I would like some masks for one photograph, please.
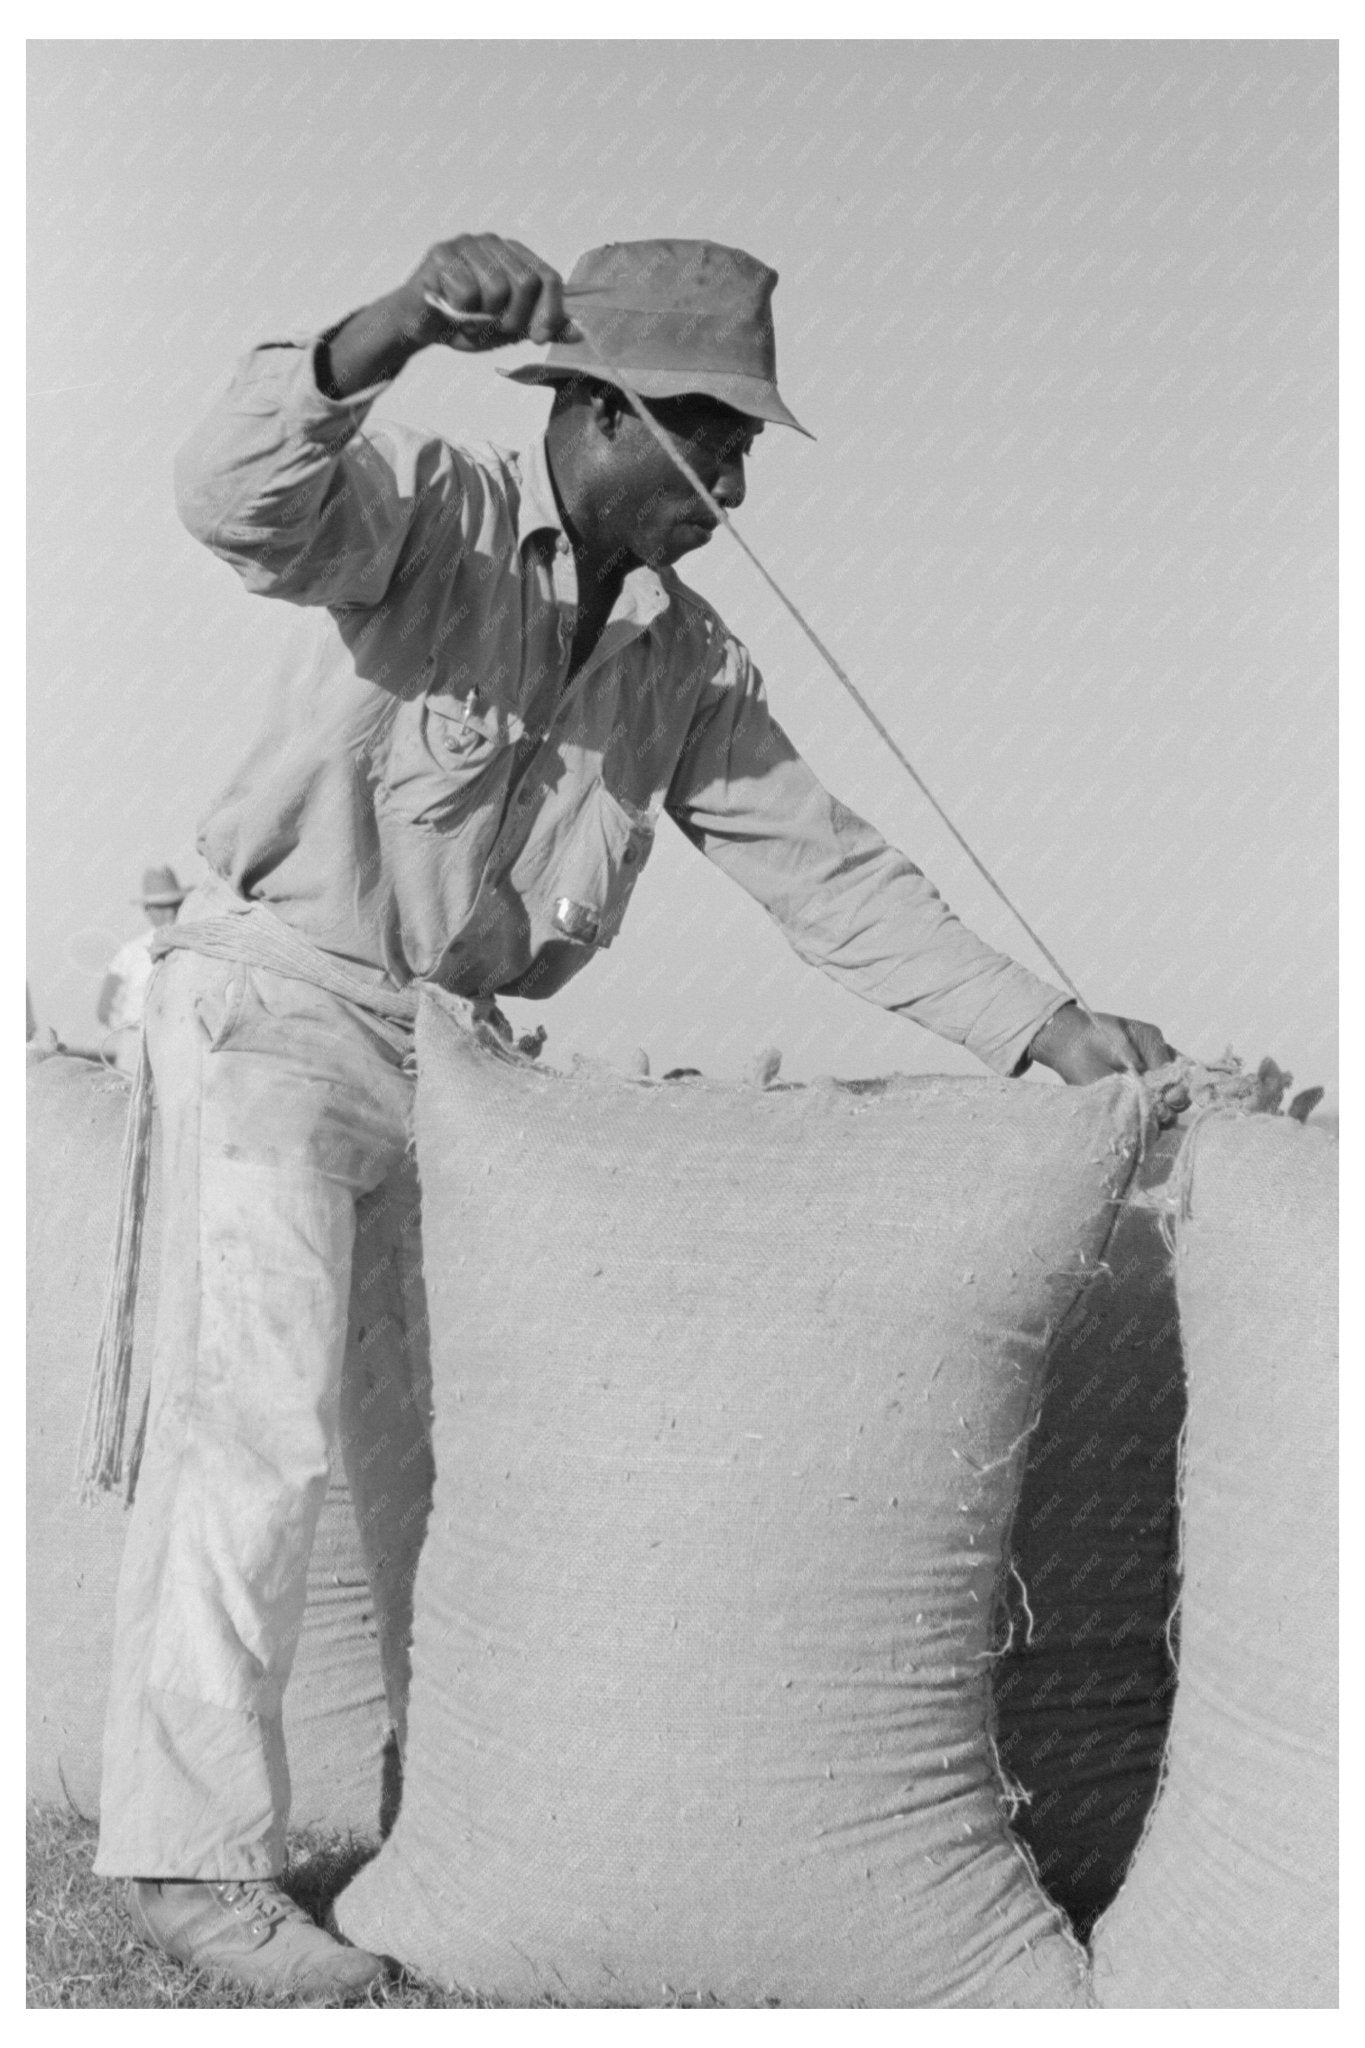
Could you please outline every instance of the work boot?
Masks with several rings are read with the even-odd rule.
[[[237,1881],[173,1882],[134,1880],[128,1885],[128,1907],[135,1929],[146,1942],[188,1965],[217,1972],[252,1990],[318,2004],[358,1993],[383,1979],[386,1967],[382,1959],[328,1935],[273,1879],[250,1879]]]

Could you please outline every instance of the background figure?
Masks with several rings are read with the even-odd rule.
[[[144,930],[118,950],[109,965],[97,1003],[97,1018],[107,1029],[103,1054],[125,1071],[131,1071],[136,1061],[137,1032],[141,1027],[147,989],[153,966],[150,947],[156,928],[172,923],[187,893],[169,866],[144,869],[143,887],[140,900],[150,922]]]

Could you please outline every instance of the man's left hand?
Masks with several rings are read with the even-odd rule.
[[[1084,1085],[1127,1070],[1144,1073],[1167,1064],[1180,1057],[1155,1025],[1106,1013],[1088,1014],[1073,1002],[1052,1014],[1028,1047],[1029,1060],[1052,1069],[1068,1085]]]

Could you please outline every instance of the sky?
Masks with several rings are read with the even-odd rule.
[[[472,228],[514,235],[561,269],[605,241],[680,234],[739,244],[775,267],[779,382],[815,442],[771,428],[756,448],[739,526],[892,731],[952,820],[1094,1006],[1152,1020],[1195,1057],[1270,1055],[1336,1100],[1336,76],[1330,42],[246,42],[40,42],[29,45],[28,975],[37,1017],[74,1044],[95,1044],[94,1002],[107,959],[142,923],[135,900],[144,866],[199,873],[195,826],[250,744],[289,646],[290,608],[252,597],[178,525],[170,493],[171,457],[248,347],[273,335],[316,331],[402,281],[431,243]],[[961,1050],[855,999],[798,961],[764,913],[665,826],[620,938],[549,1003],[507,1005],[519,1028],[545,1023],[556,1064],[577,1053],[734,1076],[771,1045],[789,1075],[982,1071]],[[777,715],[828,786],[911,855],[975,931],[1045,975],[1040,957],[740,553],[721,534],[683,568],[754,653]],[[494,376],[491,360],[433,350],[406,368],[379,410],[444,435],[520,445],[540,432],[547,399]]]

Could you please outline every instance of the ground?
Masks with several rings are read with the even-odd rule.
[[[94,1824],[61,1808],[30,1805],[27,1816],[28,1874],[27,1905],[27,2005],[31,2008],[153,2008],[291,2006],[301,2001],[257,1997],[137,1947],[120,1902],[121,1886],[92,1876],[96,1831]],[[317,1915],[370,1856],[375,1847],[344,1836],[305,1835],[292,1838],[287,1890]],[[404,1974],[362,2003],[379,2008],[468,2007],[481,2001],[441,1991]]]
[[[26,2003],[29,2008],[146,2009],[294,2007],[303,2001],[257,1997],[138,1947],[120,1903],[121,1886],[92,1876],[96,1824],[59,1807],[30,1804],[27,1813],[28,1853]],[[291,1837],[286,1889],[317,1917],[379,1846],[346,1836],[309,1833]],[[379,2010],[489,2007],[497,2001],[443,1990],[402,1971],[386,1986],[354,2003]],[[717,2001],[709,1998],[668,2000],[669,2004],[713,2007]]]

